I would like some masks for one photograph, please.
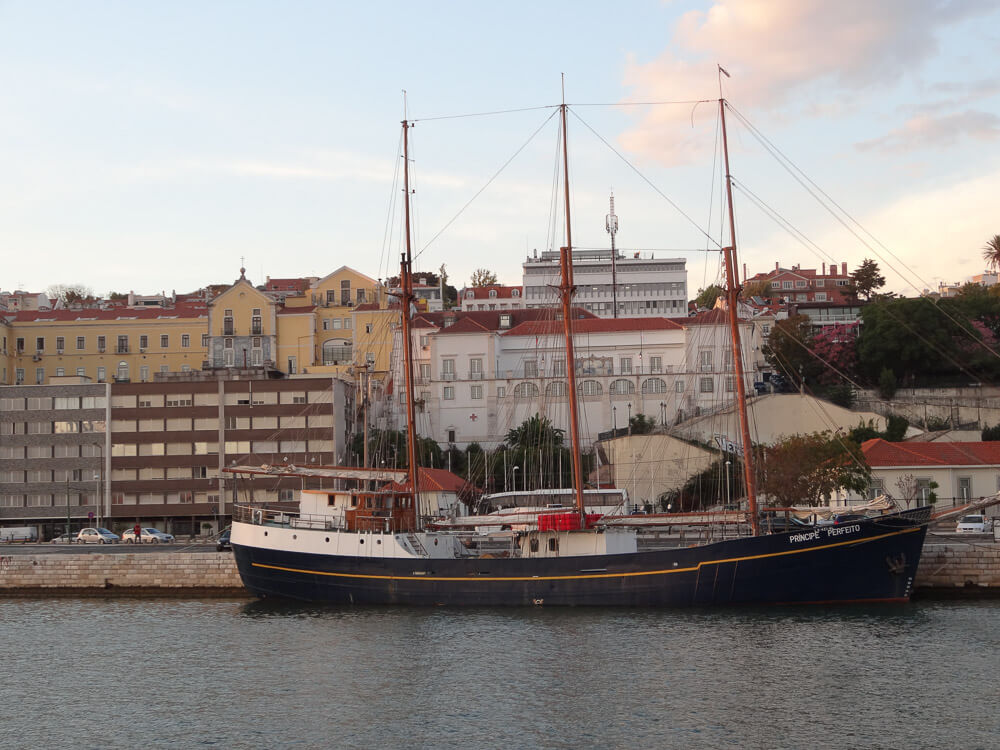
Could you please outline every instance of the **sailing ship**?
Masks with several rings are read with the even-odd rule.
[[[328,469],[325,475],[364,482],[359,489],[302,489],[297,514],[238,504],[234,510],[231,542],[240,574],[247,589],[256,596],[342,604],[478,606],[674,606],[858,602],[904,602],[910,598],[930,516],[929,506],[836,525],[806,527],[782,533],[761,533],[752,462],[744,461],[750,533],[732,538],[661,549],[641,549],[637,527],[604,523],[598,515],[586,513],[574,368],[567,368],[574,506],[539,516],[521,529],[502,525],[496,534],[478,535],[467,529],[426,526],[417,459],[410,322],[413,293],[408,170],[408,121],[403,120],[405,247],[400,266],[400,303],[405,382],[408,468],[404,471],[358,468]],[[567,245],[560,249],[560,300],[567,362],[575,362],[572,329],[573,270],[565,102],[560,107]],[[735,233],[724,251],[729,318],[742,445],[751,446],[737,313]],[[725,124],[725,100],[720,101],[731,229],[733,224]],[[231,467],[233,473],[283,473],[288,467]],[[378,491],[368,488],[370,482],[395,480]]]

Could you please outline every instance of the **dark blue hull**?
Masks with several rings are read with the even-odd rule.
[[[850,525],[730,540],[692,547],[618,555],[549,558],[377,559],[296,553],[232,545],[245,587],[258,596],[331,603],[468,606],[680,606],[801,603],[908,601],[925,539],[928,508]]]

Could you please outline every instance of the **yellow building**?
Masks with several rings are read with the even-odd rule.
[[[378,281],[345,266],[320,279],[269,279],[262,290],[246,279],[244,268],[236,282],[210,299],[194,294],[156,301],[164,306],[129,306],[124,302],[105,303],[99,308],[10,311],[1,330],[7,341],[0,362],[1,384],[41,384],[56,376],[81,375],[97,382],[151,382],[158,373],[208,369],[269,369],[290,375],[355,374],[364,368],[379,378],[390,370],[393,326],[398,323],[398,312],[385,309],[390,299]]]

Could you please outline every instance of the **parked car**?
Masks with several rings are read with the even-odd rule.
[[[982,514],[965,515],[959,519],[956,528],[956,533],[985,533],[991,530],[993,523]]]
[[[171,543],[175,541],[174,536],[151,527],[141,528],[140,543]],[[121,538],[123,543],[134,543],[136,542],[134,529],[128,529],[122,533]]]
[[[837,514],[833,516],[834,525],[857,522],[866,520],[867,516],[860,514],[845,513],[843,514]]]
[[[89,527],[81,530],[76,537],[76,543],[95,543],[106,544],[117,543],[121,540],[118,535],[105,528],[97,527]]]
[[[77,538],[78,534],[70,532],[66,532],[50,540],[51,543],[56,544],[69,544],[75,542]]]
[[[230,548],[230,539],[231,527],[228,527],[222,531],[217,540],[217,551],[223,551]]]

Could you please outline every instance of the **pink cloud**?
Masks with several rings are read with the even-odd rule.
[[[922,115],[911,118],[901,127],[894,130],[885,136],[859,143],[857,147],[860,151],[878,150],[890,152],[905,152],[921,148],[931,147],[942,148],[953,144],[963,137],[969,137],[979,140],[993,140],[1000,136],[1000,117],[991,113],[972,110],[938,117]]]
[[[942,26],[996,8],[987,0],[942,1],[922,0],[840,0],[834,4],[826,0],[718,0],[706,11],[689,11],[677,21],[669,47],[657,59],[647,62],[629,60],[623,79],[632,92],[626,101],[679,100],[703,99],[717,91],[716,64],[721,63],[739,82],[740,100],[746,108],[778,110],[788,107],[804,86],[816,87],[821,82],[828,97],[891,85],[937,52],[936,35]],[[665,163],[681,163],[698,159],[711,144],[697,143],[691,132],[692,118],[715,117],[711,107],[678,106],[649,108],[621,139],[623,147]]]

